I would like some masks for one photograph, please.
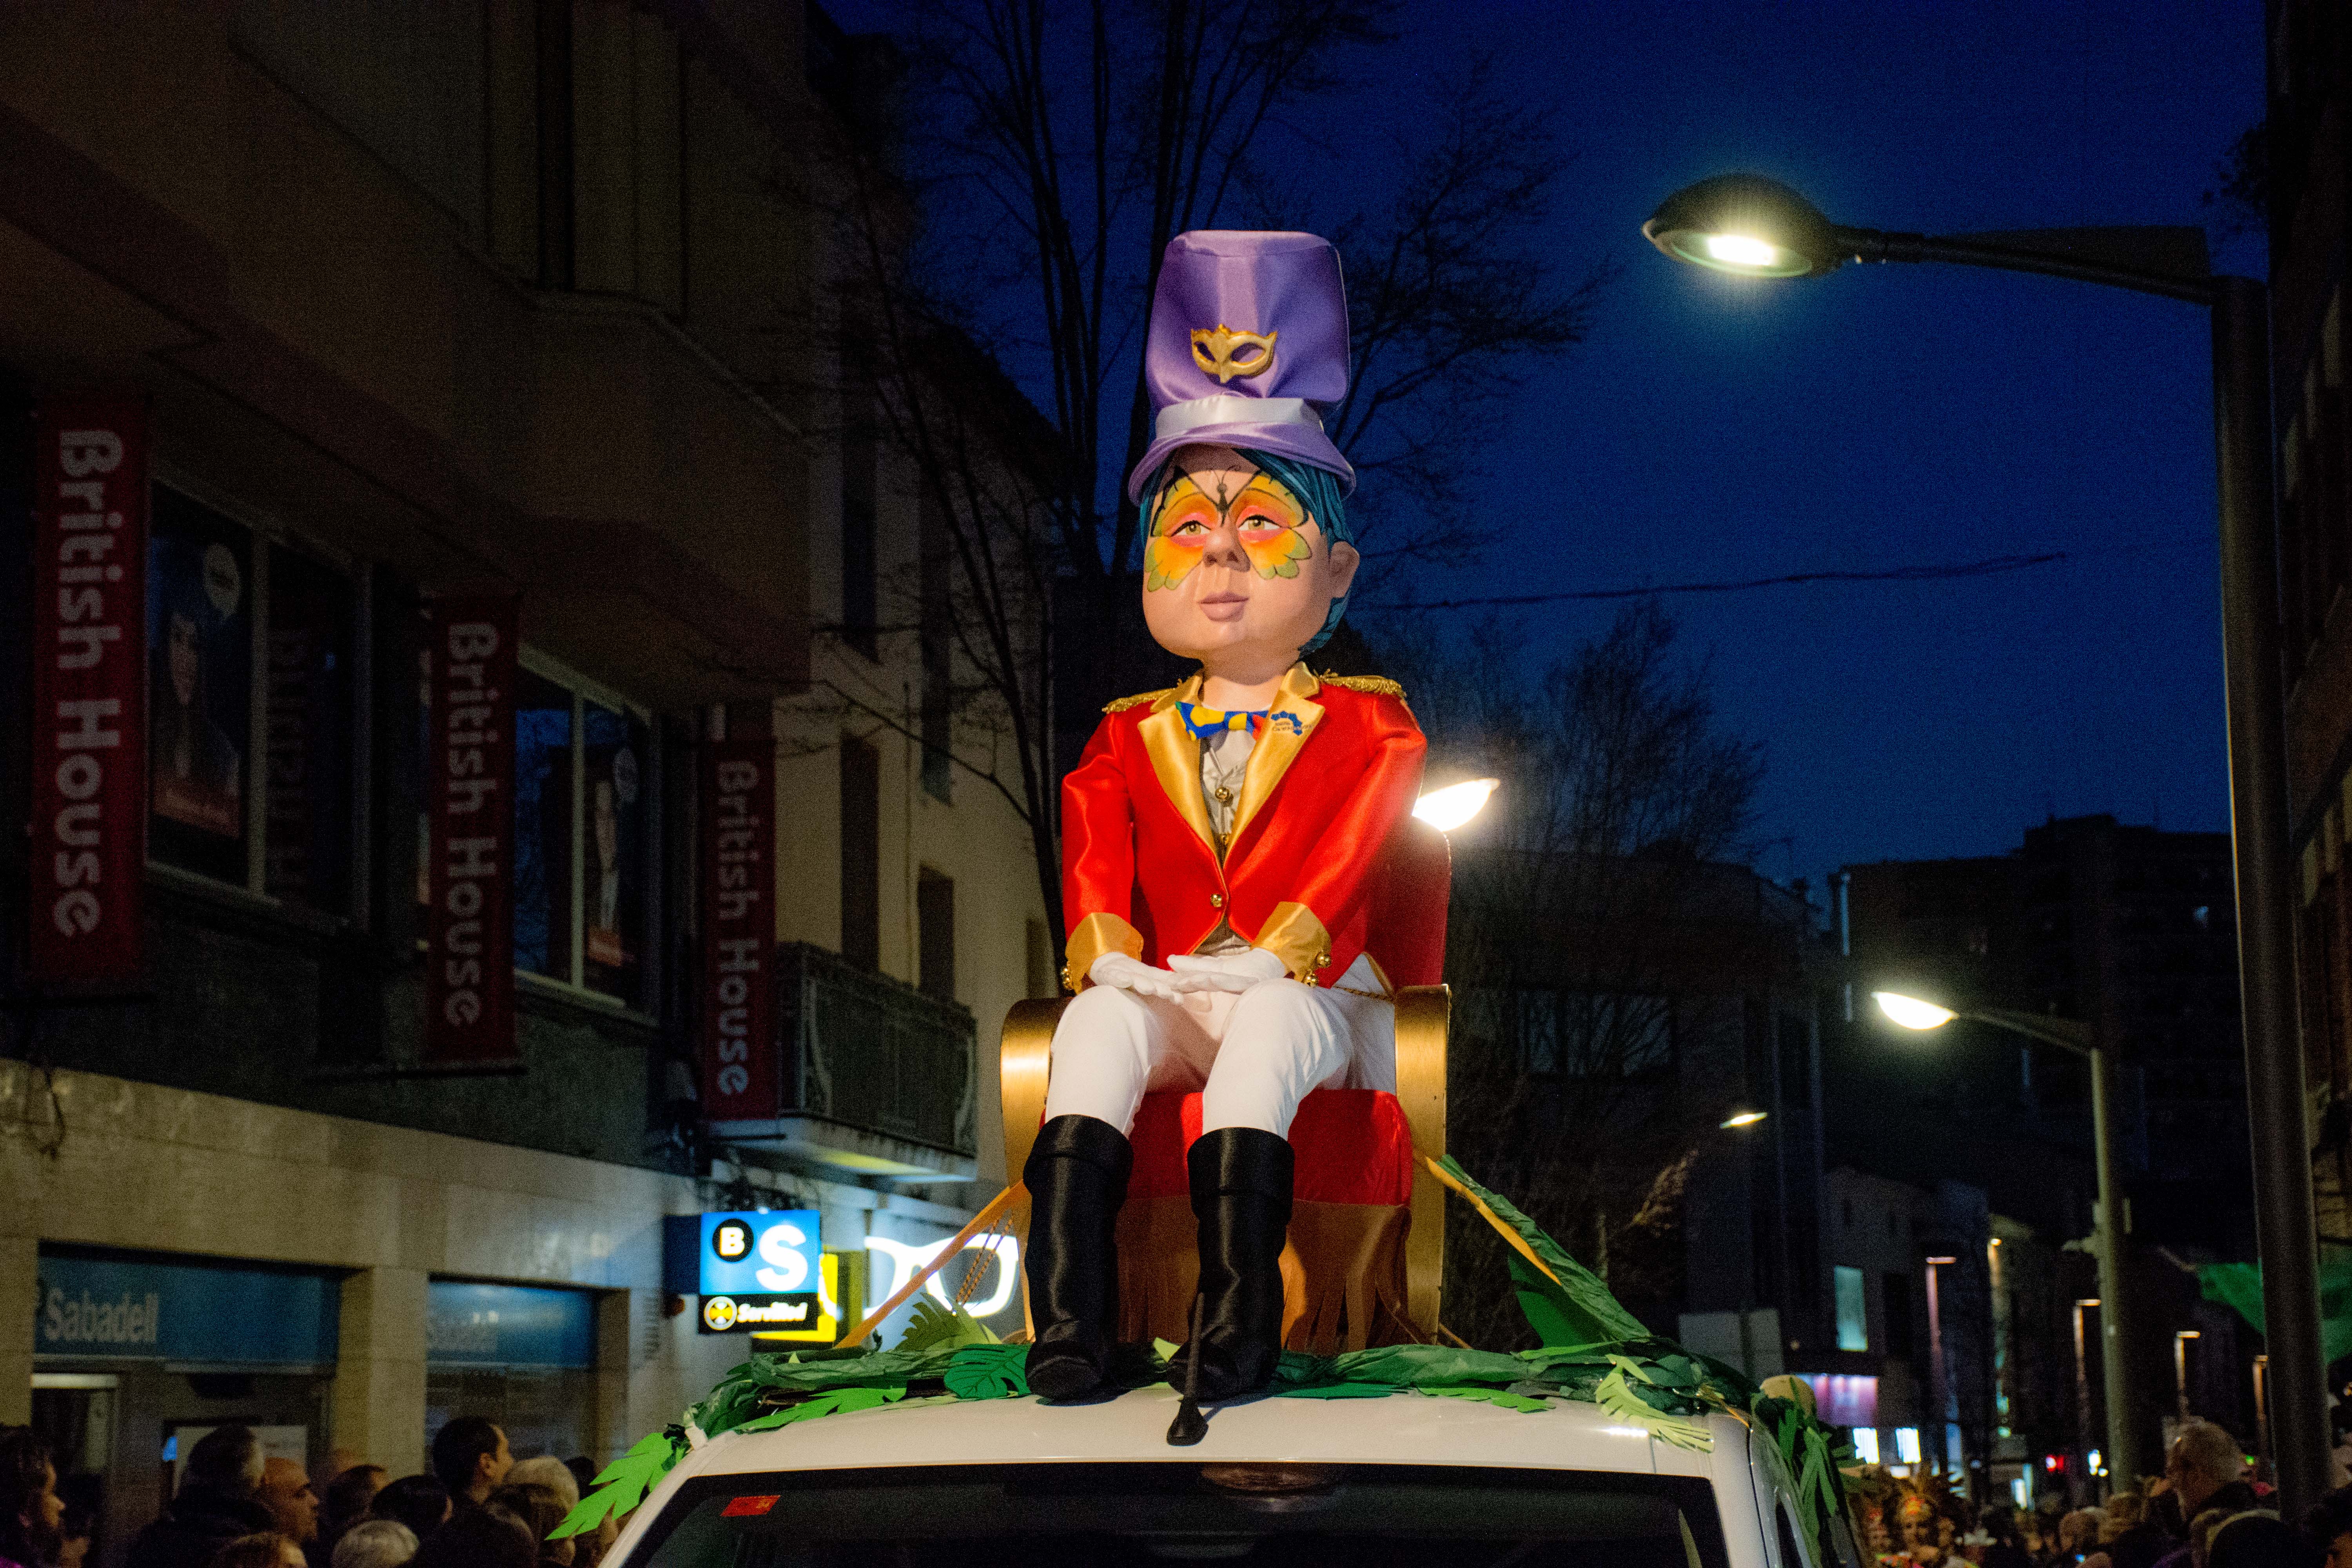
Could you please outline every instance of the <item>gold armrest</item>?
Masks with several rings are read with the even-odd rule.
[[[1018,1184],[1040,1129],[1047,1089],[1050,1046],[1055,1028],[1070,998],[1025,1000],[1014,1004],[1008,1013],[1001,1037],[1000,1076],[1006,1164],[1006,1184]]]
[[[1397,1095],[1417,1152],[1434,1160],[1445,1156],[1447,1030],[1450,1017],[1450,988],[1441,985],[1400,988],[1395,1002]],[[1424,1167],[1416,1169],[1412,1202],[1412,1222],[1406,1247],[1406,1312],[1417,1328],[1435,1339],[1444,1268],[1444,1190]]]

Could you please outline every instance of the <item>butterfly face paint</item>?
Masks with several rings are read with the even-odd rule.
[[[1200,565],[1211,539],[1230,521],[1252,569],[1262,578],[1295,577],[1312,549],[1302,530],[1308,520],[1304,508],[1290,490],[1269,474],[1256,473],[1229,497],[1225,488],[1233,476],[1222,473],[1213,476],[1213,490],[1204,490],[1190,473],[1180,475],[1162,490],[1157,504],[1145,552],[1145,590],[1177,587]]]

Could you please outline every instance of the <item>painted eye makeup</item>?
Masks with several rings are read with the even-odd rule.
[[[1171,482],[1156,507],[1145,549],[1145,590],[1177,586],[1203,560],[1206,542],[1230,517],[1251,569],[1263,578],[1293,577],[1312,552],[1301,530],[1307,519],[1305,510],[1288,489],[1269,475],[1254,476],[1228,505],[1222,507],[1187,474]]]

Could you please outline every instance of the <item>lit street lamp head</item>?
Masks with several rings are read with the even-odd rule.
[[[1771,278],[1818,276],[1835,269],[1852,257],[1852,248],[1842,244],[1837,227],[1792,188],[1760,175],[1735,174],[1707,178],[1668,197],[1643,226],[1643,236],[1670,258],[1732,275]]]
[[[1905,1028],[1923,1031],[1937,1028],[1952,1021],[1958,1016],[1951,1010],[1919,999],[1891,992],[1873,992],[1874,998],[1888,1020]]]

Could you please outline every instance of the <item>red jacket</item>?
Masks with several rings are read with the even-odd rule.
[[[1200,749],[1175,704],[1197,699],[1202,679],[1197,673],[1179,688],[1112,703],[1063,788],[1065,909],[1070,922],[1064,984],[1077,990],[1097,956],[1116,950],[1163,967],[1169,954],[1192,952],[1225,918],[1243,938],[1280,956],[1294,976],[1310,984],[1333,983],[1368,949],[1380,960],[1369,918],[1382,850],[1416,801],[1426,742],[1393,683],[1373,679],[1318,680],[1300,663],[1290,669],[1250,757],[1227,855],[1220,864],[1200,780]]]

